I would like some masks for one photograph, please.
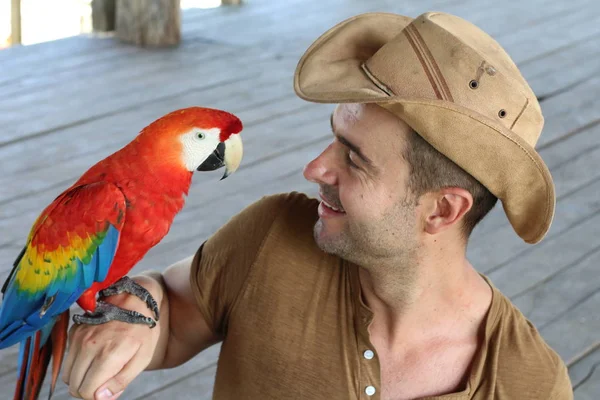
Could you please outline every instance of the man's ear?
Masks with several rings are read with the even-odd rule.
[[[473,199],[471,193],[464,189],[456,187],[449,187],[430,194],[428,212],[425,221],[425,230],[430,234],[436,234],[457,225],[463,217],[471,208],[473,204]]]

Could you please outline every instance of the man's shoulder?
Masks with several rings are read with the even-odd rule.
[[[304,193],[293,191],[266,195],[245,207],[242,213],[260,218],[266,214],[276,218],[283,218],[287,220],[299,221],[316,220],[317,214],[318,200],[310,197]]]
[[[572,399],[571,385],[566,366],[559,354],[549,345],[532,322],[505,296],[498,289],[494,288],[494,296],[496,296],[496,310],[495,321],[490,321],[494,326],[489,332],[488,351],[493,351],[496,365],[496,379],[499,384],[506,385],[505,389],[514,394],[530,393],[530,397],[524,396],[523,398]]]

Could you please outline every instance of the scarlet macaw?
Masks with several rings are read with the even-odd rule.
[[[125,276],[137,262],[168,233],[174,217],[182,208],[189,189],[194,171],[210,171],[225,166],[224,179],[239,167],[243,153],[241,137],[242,123],[236,116],[221,110],[197,107],[191,107],[169,113],[148,125],[126,146],[94,165],[44,209],[33,225],[24,247],[2,289],[3,301],[0,310],[0,349],[20,342],[18,378],[14,399],[37,399],[51,356],[53,363],[50,397],[54,390],[66,348],[69,308],[75,302],[87,313],[73,316],[74,323],[100,324],[112,320],[155,325],[155,320],[133,311],[125,310],[103,301],[103,297],[125,292],[138,296],[146,302],[158,321],[158,307],[150,293]]]

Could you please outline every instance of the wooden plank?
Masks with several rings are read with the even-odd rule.
[[[45,69],[54,70],[65,62],[68,63],[79,58],[91,58],[99,56],[103,53],[111,53],[115,46],[113,39],[109,38],[99,38],[93,39],[83,36],[77,36],[73,37],[52,41],[50,46],[44,46],[44,43],[16,47],[7,49],[0,52],[0,63],[3,69],[3,75],[0,81],[0,85],[3,85],[30,73],[31,71],[31,65],[36,65],[38,69]]]
[[[98,48],[96,52],[82,52],[78,55],[76,52],[71,56],[57,54],[53,55],[54,59],[42,60],[43,50],[38,58],[29,62],[40,66],[36,69],[28,68],[26,63],[11,66],[6,64],[2,66],[8,71],[0,79],[0,88],[8,94],[21,94],[29,88],[27,87],[46,86],[60,77],[53,76],[56,74],[77,74],[85,71],[85,67],[97,65],[108,64],[126,55],[141,51],[140,49],[122,44],[122,47],[116,47],[110,51],[105,48]],[[96,41],[89,39],[75,38],[71,41],[75,44],[80,42],[89,43],[104,43],[108,40],[100,40]],[[20,60],[21,56],[15,56],[14,60]],[[88,46],[95,49],[99,46]]]
[[[517,36],[525,37],[529,35],[535,36],[537,30],[545,24],[550,24],[569,15],[576,13],[581,9],[586,9],[593,8],[596,4],[594,0],[578,0],[566,2],[557,2],[549,0],[522,2],[524,1],[515,0],[507,3],[498,3],[501,7],[495,10],[488,10],[488,8],[482,8],[480,13],[481,19],[480,23],[484,30],[496,38],[504,46],[512,46],[509,42],[509,37],[513,38]],[[518,39],[516,44],[518,47]]]
[[[600,77],[595,77],[586,82],[585,85],[578,86],[573,89],[551,98],[542,104],[543,111],[546,116],[546,125],[538,143],[538,147],[542,148],[550,145],[582,130],[595,125],[600,121],[600,108],[598,107],[599,99],[594,94],[600,87]]]
[[[598,342],[598,332],[600,332],[600,315],[597,311],[600,307],[600,291],[597,291],[595,294],[589,297],[570,312],[566,314],[560,319],[545,327],[540,332],[546,341],[564,360],[568,360],[575,356],[584,349]]]
[[[598,265],[600,265],[600,243],[596,248],[582,255],[579,260],[568,265],[549,279],[541,281],[529,290],[513,296],[511,300],[538,329],[543,329],[570,312],[600,289],[600,274],[598,274]],[[525,264],[522,268],[528,268]]]
[[[600,368],[600,342],[595,346],[591,347],[589,352],[583,357],[573,364],[569,365],[569,374],[574,390],[576,399],[583,398],[580,394],[582,392],[588,392],[591,381],[595,381],[599,380],[598,377],[597,372]],[[596,397],[593,397],[595,399],[600,392],[600,387],[588,393],[595,393]],[[587,398],[592,399],[592,397],[587,397]]]
[[[113,52],[102,52],[94,57],[80,58],[69,58],[56,70],[41,69],[37,71],[30,71],[26,78],[17,81],[18,85],[7,86],[5,89],[14,91],[15,87],[26,90],[16,92],[12,104],[4,98],[0,100],[2,107],[14,108],[28,104],[47,101],[75,95],[93,97],[96,91],[100,93],[111,93],[113,83],[123,81],[127,82],[133,79],[143,79],[145,75],[150,75],[160,70],[179,68],[183,66],[194,66],[199,71],[199,65],[204,66],[206,59],[214,62],[218,59],[234,52],[240,53],[239,49],[229,47],[197,43],[175,51],[171,49],[157,49],[153,51],[139,49],[132,46],[118,45]],[[54,86],[47,90],[36,90],[45,86]],[[90,72],[84,71],[81,67],[92,67]],[[100,81],[106,81],[105,86],[99,86]],[[90,92],[83,90],[89,87]],[[137,70],[139,75],[134,75]]]
[[[4,89],[25,88],[30,80],[46,82],[55,80],[55,74],[68,74],[73,79],[80,75],[93,76],[87,72],[88,68],[93,68],[99,65],[107,64],[109,67],[120,60],[128,61],[127,55],[139,54],[149,58],[154,54],[179,53],[185,51],[196,52],[195,56],[208,58],[205,54],[209,49],[214,48],[223,50],[233,47],[222,44],[212,43],[199,37],[185,39],[179,46],[176,51],[168,48],[155,49],[151,51],[117,41],[110,37],[100,38],[89,38],[85,36],[77,36],[52,42],[52,45],[57,47],[56,51],[48,54],[43,47],[37,52],[23,56],[16,54],[0,63],[7,71],[0,79],[0,88]],[[27,64],[36,64],[36,69],[28,68]],[[24,48],[35,47],[40,45],[31,45]],[[119,72],[118,67],[112,72]],[[73,83],[67,79],[65,83]],[[24,58],[28,62],[21,62]],[[218,58],[218,53],[213,55]]]
[[[487,274],[495,284],[508,296],[513,296],[526,291],[541,281],[552,277],[563,269],[578,261],[582,255],[594,250],[598,244],[595,240],[581,240],[581,238],[589,238],[600,237],[600,214],[596,214],[580,224],[572,227],[561,234],[539,244],[517,259],[499,269],[491,271]],[[516,275],[520,279],[515,279]]]
[[[256,75],[256,71],[241,67],[243,62],[235,57],[224,57],[202,63],[205,67],[200,69],[193,63],[177,68],[178,75],[175,79],[171,70],[164,70],[148,76],[137,76],[126,82],[113,86],[111,90],[99,91],[96,96],[84,95],[80,97],[68,93],[63,96],[57,95],[53,101],[40,103],[29,103],[37,105],[28,109],[12,109],[4,119],[0,127],[6,132],[0,140],[0,147],[32,137],[39,137],[53,131],[63,129],[70,126],[79,125],[102,116],[113,115],[120,112],[140,107],[165,98],[173,98],[192,91],[197,91]],[[70,118],[64,115],[65,110],[79,110]],[[224,70],[224,65],[230,65],[233,69],[237,63],[236,71]],[[153,86],[153,90],[146,92],[144,96],[139,96],[144,89]],[[93,86],[101,85],[100,81]]]
[[[590,2],[587,7],[581,7],[576,12],[564,14],[561,18],[549,20],[500,39],[501,44],[505,47],[513,59],[517,64],[527,62],[567,47],[576,42],[598,34],[600,30],[600,8],[597,3]]]
[[[599,213],[600,209],[597,199],[600,194],[600,180],[575,193],[557,204],[554,224],[546,238],[541,243],[534,246],[524,243],[516,234],[508,223],[491,232],[484,235],[477,235],[473,236],[467,252],[468,257],[478,270],[484,273],[488,273],[505,267],[509,264],[518,263],[520,258],[545,242],[560,236],[579,224]]]
[[[524,76],[528,81],[533,90],[543,103],[550,97],[554,96],[568,90],[572,90],[575,86],[584,85],[597,74],[600,68],[600,35],[596,35],[560,52],[550,54],[537,60],[533,63],[524,64],[519,65]]]
[[[109,91],[111,83],[121,80],[127,81],[141,74],[151,74],[158,70],[170,67],[175,68],[187,62],[199,62],[208,59],[223,57],[239,50],[230,47],[213,45],[196,41],[173,51],[169,49],[160,49],[149,51],[133,46],[129,46],[122,44],[116,45],[114,52],[101,52],[96,55],[87,55],[79,57],[69,57],[51,63],[52,67],[47,67],[36,70],[25,70],[20,77],[11,77],[10,81],[2,86],[2,92],[18,103],[20,98],[24,97],[23,105],[29,104],[33,101],[37,102],[52,101],[55,96],[64,96],[68,94],[83,96],[87,95],[94,96],[92,92],[85,91],[88,84],[90,90],[95,90],[101,93]],[[0,102],[5,107],[16,108],[4,96]],[[108,85],[103,87],[96,84],[104,79]],[[138,75],[133,74],[137,67]]]
[[[600,369],[597,363],[591,372],[590,378],[583,384],[574,392],[575,400],[597,400],[600,392]]]

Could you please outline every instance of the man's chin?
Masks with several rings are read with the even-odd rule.
[[[318,247],[323,251],[330,254],[334,255],[343,256],[342,251],[344,241],[342,235],[339,233],[328,232],[327,228],[320,219],[315,225],[313,232],[314,234],[314,239]]]

